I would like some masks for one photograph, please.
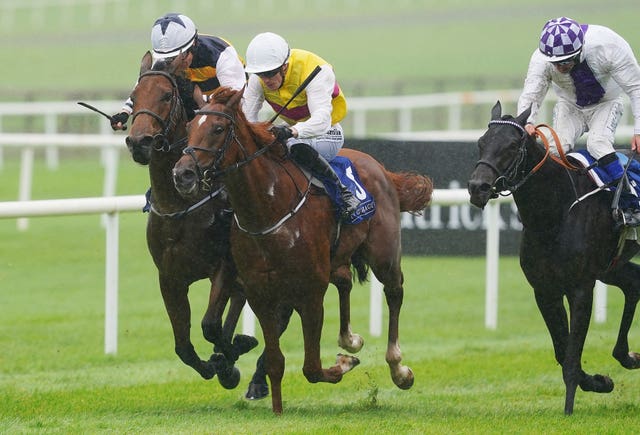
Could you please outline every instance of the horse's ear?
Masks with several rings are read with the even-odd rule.
[[[140,75],[150,70],[153,62],[152,56],[149,50],[144,55],[141,60],[140,73]]]
[[[175,57],[170,64],[167,70],[170,74],[175,75],[184,75],[184,68],[181,66],[184,65],[185,59],[189,54],[186,52],[182,52]]]
[[[497,101],[495,105],[493,107],[491,111],[491,120],[497,120],[501,118],[501,114],[502,110],[500,101]]]
[[[193,95],[194,100],[199,108],[202,108],[206,103],[204,96],[199,86],[195,84],[194,88]]]
[[[516,120],[519,124],[524,126],[526,124],[529,117],[531,113],[532,108],[531,104],[527,109],[517,116]]]
[[[243,88],[238,91],[231,97],[226,105],[226,106],[231,108],[235,108],[239,107],[239,104],[242,98],[246,85]]]

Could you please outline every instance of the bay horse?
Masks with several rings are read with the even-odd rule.
[[[329,197],[312,188],[310,180],[286,154],[286,147],[276,142],[268,123],[248,123],[240,107],[242,92],[219,87],[210,102],[199,110],[188,126],[189,145],[173,171],[177,189],[186,195],[197,191],[203,180],[221,178],[226,186],[234,213],[234,224],[231,229],[231,250],[249,303],[260,323],[265,343],[265,366],[271,385],[273,413],[282,414],[282,381],[285,360],[279,345],[278,310],[290,306],[301,318],[304,341],[303,372],[308,381],[336,383],[359,362],[356,357],[339,354],[335,365],[323,369],[320,357],[320,340],[324,315],[323,299],[330,281],[338,288],[340,307],[340,336],[349,336],[349,294],[352,287],[352,263],[360,280],[370,268],[383,285],[389,311],[388,340],[385,358],[389,366],[393,382],[401,389],[409,389],[415,381],[411,368],[402,364],[402,356],[398,342],[400,310],[403,298],[403,277],[401,269],[400,210],[422,211],[430,201],[433,185],[428,177],[411,173],[391,173],[371,157],[358,151],[343,149],[341,153],[352,161],[364,186],[374,196],[377,209],[373,217],[355,225],[341,225]]]
[[[619,287],[624,295],[624,306],[617,339],[611,355],[626,369],[640,368],[640,355],[629,351],[628,334],[640,295],[640,266],[629,261],[640,250],[636,241],[627,240],[623,233],[626,229],[615,226],[612,213],[612,193],[604,191],[582,198],[586,194],[595,190],[595,186],[585,171],[579,170],[568,162],[550,154],[548,142],[543,146],[537,142],[536,137],[525,133],[524,126],[530,114],[530,108],[518,116],[501,115],[502,110],[499,102],[493,107],[488,129],[478,141],[479,159],[468,183],[471,204],[483,209],[488,201],[500,194],[513,194],[523,226],[520,254],[521,267],[529,283],[533,288],[536,302],[551,336],[556,360],[560,364],[566,391],[564,409],[565,415],[573,414],[576,391],[579,386],[584,391],[608,393],[614,389],[614,383],[608,376],[597,374],[591,375],[584,372],[581,363],[582,352],[589,326],[593,300],[593,290],[596,280]],[[568,303],[569,319],[563,301],[565,297]]]
[[[148,51],[142,59],[139,79],[131,95],[133,106],[131,129],[125,141],[134,161],[148,167],[151,187],[149,198],[149,214],[146,234],[149,251],[157,268],[161,293],[173,330],[176,353],[183,362],[194,369],[206,380],[217,375],[224,388],[235,388],[239,381],[239,372],[233,365],[238,356],[258,345],[255,338],[242,335],[232,337],[245,301],[244,291],[237,279],[237,273],[230,254],[229,233],[231,222],[228,199],[221,186],[213,186],[212,190],[193,200],[187,200],[176,191],[172,179],[173,166],[181,156],[186,143],[187,114],[178,88],[180,79],[175,75],[171,65],[160,61],[151,68],[151,56]],[[208,360],[202,360],[196,352],[190,338],[191,312],[188,293],[191,284],[207,277],[211,282],[209,302],[201,323],[203,335],[210,342],[215,344],[214,353]],[[231,302],[223,327],[222,318],[229,298]]]

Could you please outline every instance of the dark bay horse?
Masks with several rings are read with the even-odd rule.
[[[534,291],[536,302],[551,336],[556,359],[561,366],[566,392],[564,412],[568,415],[573,413],[576,390],[578,386],[584,391],[607,393],[613,391],[614,383],[608,376],[587,374],[582,369],[581,358],[591,316],[595,280],[619,287],[624,295],[624,307],[617,340],[613,349],[613,356],[626,369],[640,368],[640,355],[629,351],[628,334],[640,295],[640,267],[629,261],[639,250],[638,243],[620,237],[623,229],[615,226],[612,214],[612,193],[604,191],[576,201],[596,187],[584,171],[573,170],[566,162],[549,154],[548,143],[545,148],[532,136],[525,133],[524,126],[530,113],[529,109],[517,117],[502,115],[499,101],[493,108],[488,129],[478,142],[479,159],[468,183],[472,204],[483,209],[490,199],[504,192],[512,193],[524,226],[520,250],[520,263],[526,277]],[[565,297],[568,303],[569,319],[563,303]]]
[[[172,179],[172,170],[186,144],[186,113],[178,88],[178,78],[173,73],[172,66],[158,62],[151,70],[151,57],[148,52],[143,58],[138,82],[131,95],[134,104],[131,127],[126,143],[134,160],[140,164],[148,166],[151,186],[150,197],[150,211],[147,226],[147,240],[149,251],[158,270],[160,289],[172,327],[175,341],[175,351],[182,361],[193,368],[205,379],[211,379],[217,372],[220,383],[226,388],[235,388],[239,381],[239,373],[233,364],[239,355],[258,345],[254,337],[240,335],[232,337],[245,301],[243,288],[238,283],[236,270],[230,254],[229,233],[231,216],[225,191],[218,186],[194,200],[187,200],[176,192]],[[215,354],[207,360],[200,360],[190,339],[191,312],[188,296],[189,287],[193,282],[206,278],[211,281],[209,303],[201,323],[204,337],[215,345]],[[229,298],[231,303],[223,326],[221,321]],[[220,354],[225,355],[230,361],[221,360]]]
[[[363,184],[375,198],[377,211],[371,219],[355,225],[339,225],[330,199],[313,188],[305,175],[286,155],[286,147],[276,143],[266,124],[248,124],[239,106],[243,92],[220,87],[210,103],[200,110],[189,124],[189,146],[173,171],[176,187],[186,195],[196,191],[203,178],[223,178],[236,218],[231,231],[232,252],[250,305],[260,322],[265,342],[265,365],[271,383],[273,412],[282,413],[281,383],[284,371],[284,358],[279,343],[278,313],[281,307],[290,307],[301,316],[305,352],[303,372],[308,381],[337,383],[358,361],[353,357],[339,354],[335,365],[323,369],[320,358],[320,338],[323,322],[323,298],[330,281],[338,288],[341,314],[340,335],[349,336],[349,293],[352,287],[351,263],[361,279],[369,267],[383,284],[389,311],[388,340],[386,358],[393,382],[402,390],[413,386],[414,377],[410,368],[401,364],[402,357],[398,341],[400,310],[403,298],[403,277],[400,265],[400,210],[422,211],[430,201],[433,185],[429,177],[407,173],[392,173],[368,155],[354,150],[343,150],[342,155],[348,156],[356,167]]]

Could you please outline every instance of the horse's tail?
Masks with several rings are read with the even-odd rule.
[[[356,276],[360,285],[364,283],[368,280],[368,275],[369,267],[364,258],[362,254],[358,251],[356,251],[351,258],[352,269],[354,269],[356,273]]]
[[[430,177],[413,172],[396,172],[386,171],[386,175],[390,178],[395,186],[398,195],[400,207],[400,211],[405,212],[420,212],[426,208],[431,201],[433,189],[433,183]]]

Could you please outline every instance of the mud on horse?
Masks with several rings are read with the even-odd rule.
[[[282,306],[295,310],[301,317],[305,351],[303,372],[308,381],[337,383],[358,362],[356,358],[339,354],[335,365],[323,369],[320,358],[320,338],[323,321],[323,298],[330,281],[338,288],[341,314],[340,337],[351,335],[349,323],[349,295],[353,278],[350,266],[354,265],[359,276],[370,268],[383,285],[389,311],[388,340],[386,358],[393,382],[402,389],[409,389],[415,381],[411,369],[401,363],[402,356],[398,342],[400,310],[403,298],[403,278],[400,263],[400,210],[421,211],[430,201],[433,185],[428,177],[415,174],[390,172],[368,155],[354,150],[343,150],[342,154],[350,158],[366,188],[375,198],[377,210],[372,218],[355,225],[339,225],[330,199],[325,195],[316,193],[305,175],[286,155],[286,147],[275,143],[267,124],[249,124],[238,106],[243,92],[220,88],[213,96],[212,101],[198,112],[189,125],[189,148],[175,167],[174,178],[178,191],[189,192],[195,190],[204,177],[219,177],[224,181],[235,214],[231,234],[231,248],[249,303],[261,325],[265,342],[265,364],[272,388],[272,409],[277,415],[282,412],[281,383],[284,371],[284,357],[279,346],[278,311]]]
[[[134,104],[131,127],[126,143],[134,160],[139,164],[148,166],[151,186],[147,235],[148,248],[157,268],[161,293],[172,326],[175,342],[175,351],[182,361],[193,368],[205,379],[211,379],[217,372],[220,383],[226,388],[235,388],[239,381],[239,372],[233,365],[239,355],[247,352],[258,344],[255,338],[242,335],[233,336],[245,299],[243,289],[237,281],[237,273],[230,254],[229,231],[231,225],[228,200],[223,189],[219,185],[197,198],[187,200],[176,192],[172,179],[172,170],[186,144],[186,114],[179,90],[180,77],[174,76],[172,66],[159,62],[151,69],[151,56],[148,52],[142,60],[139,80],[131,96]],[[196,352],[190,338],[191,311],[188,295],[189,286],[194,282],[207,277],[211,282],[209,303],[201,324],[204,337],[215,345],[214,352],[208,360],[202,360]],[[223,327],[222,320],[225,308],[230,298],[231,302]]]
[[[479,159],[468,183],[471,203],[480,208],[497,195],[512,193],[523,224],[520,258],[521,267],[534,292],[536,302],[551,336],[556,360],[561,366],[566,389],[564,414],[573,414],[576,390],[606,393],[613,391],[614,383],[608,376],[587,374],[582,369],[581,358],[591,316],[595,280],[619,287],[624,295],[624,306],[617,340],[613,349],[613,356],[626,369],[640,368],[640,355],[629,351],[628,334],[640,295],[640,266],[628,261],[640,250],[637,242],[625,239],[624,229],[615,225],[611,211],[612,193],[605,191],[584,197],[596,187],[584,171],[571,170],[531,136],[525,133],[524,127],[530,111],[525,111],[516,118],[501,114],[501,106],[499,102],[493,107],[488,129],[478,142]],[[567,300],[570,314],[568,319],[563,301]]]

